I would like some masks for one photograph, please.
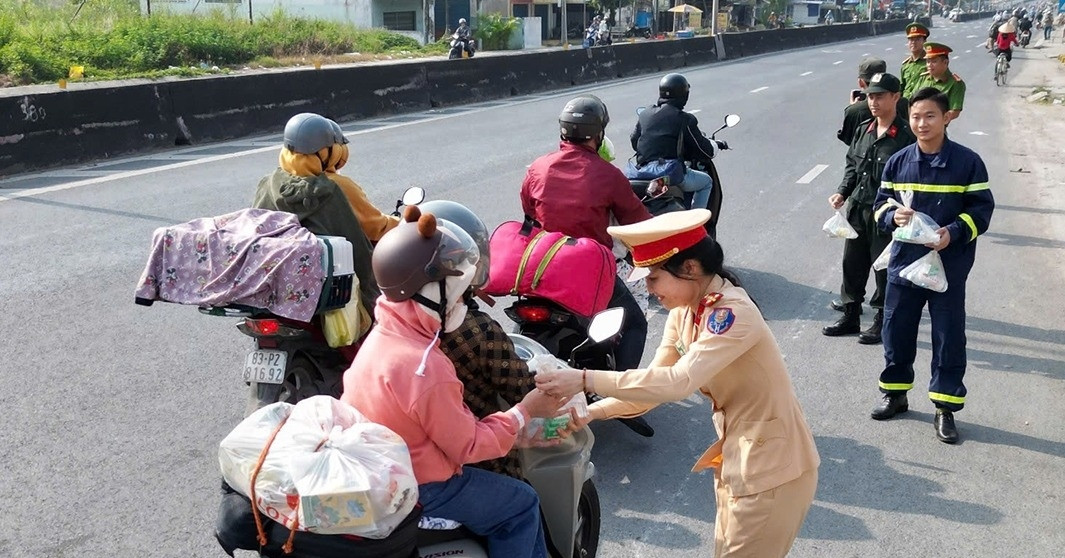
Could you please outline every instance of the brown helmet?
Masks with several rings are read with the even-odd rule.
[[[438,222],[432,214],[422,214],[417,206],[408,206],[404,212],[403,222],[383,236],[373,251],[372,264],[375,277],[382,292],[389,301],[398,302],[412,299],[425,284],[444,280],[449,276],[460,276],[466,270],[475,268],[479,257],[477,246],[473,239],[460,228],[443,221]]]

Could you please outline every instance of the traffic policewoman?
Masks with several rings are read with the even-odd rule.
[[[538,388],[558,397],[589,391],[607,397],[589,407],[591,420],[637,416],[662,403],[682,400],[699,391],[713,402],[713,419],[718,439],[695,463],[692,472],[713,468],[717,505],[715,528],[715,558],[773,558],[786,556],[800,528],[816,491],[819,457],[776,341],[752,299],[724,267],[722,247],[702,227],[712,214],[706,209],[668,213],[636,224],[610,227],[607,231],[631,249],[637,272],[645,276],[648,289],[670,311],[664,335],[649,368],[618,371],[564,369],[537,373]]]

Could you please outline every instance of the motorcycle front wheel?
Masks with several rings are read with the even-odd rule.
[[[587,480],[582,488],[578,504],[577,526],[572,558],[594,558],[597,554],[601,522],[600,500],[595,486],[591,480]]]

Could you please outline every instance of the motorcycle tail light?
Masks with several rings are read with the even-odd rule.
[[[516,321],[528,323],[542,323],[550,320],[552,313],[549,308],[541,306],[520,306],[513,308],[517,317]]]
[[[246,335],[253,337],[298,337],[306,334],[307,332],[301,329],[284,325],[280,320],[274,319],[244,319],[237,324],[237,328]]]

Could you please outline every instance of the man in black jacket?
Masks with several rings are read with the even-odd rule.
[[[873,117],[865,96],[861,91],[867,87],[869,81],[873,75],[887,73],[887,64],[883,59],[867,58],[862,60],[859,65],[858,84],[860,89],[852,91],[849,105],[844,109],[844,118],[841,127],[837,132],[837,138],[845,144],[850,146],[854,137],[856,127],[861,123]],[[908,100],[900,95],[899,99],[896,104],[896,111],[904,120],[908,117]]]
[[[714,156],[714,141],[705,137],[698,127],[698,120],[694,115],[683,110],[689,96],[690,86],[684,75],[673,73],[667,75],[660,81],[658,102],[640,113],[636,126],[630,137],[632,146],[636,153],[636,166],[642,166],[651,161],[660,160],[672,160],[696,162],[709,162]],[[713,183],[709,174],[688,168],[685,173],[683,181],[678,185],[686,192],[693,193],[692,208],[707,208]],[[727,148],[725,142],[717,142],[718,147]]]
[[[870,267],[890,242],[888,235],[878,228],[873,212],[873,204],[881,184],[881,176],[886,163],[895,153],[916,141],[903,114],[897,114],[896,104],[900,95],[901,84],[898,77],[885,73],[872,75],[868,85],[864,90],[869,99],[872,117],[857,126],[847,156],[845,175],[836,192],[829,199],[829,205],[838,211],[849,201],[845,217],[858,234],[857,238],[846,240],[842,263],[843,279],[840,291],[844,315],[836,322],[822,329],[825,336],[839,336],[859,333],[861,305],[865,297]],[[883,269],[875,273],[876,289],[869,303],[876,311],[872,325],[860,334],[859,342],[863,344],[879,344],[881,340],[887,274]]]

